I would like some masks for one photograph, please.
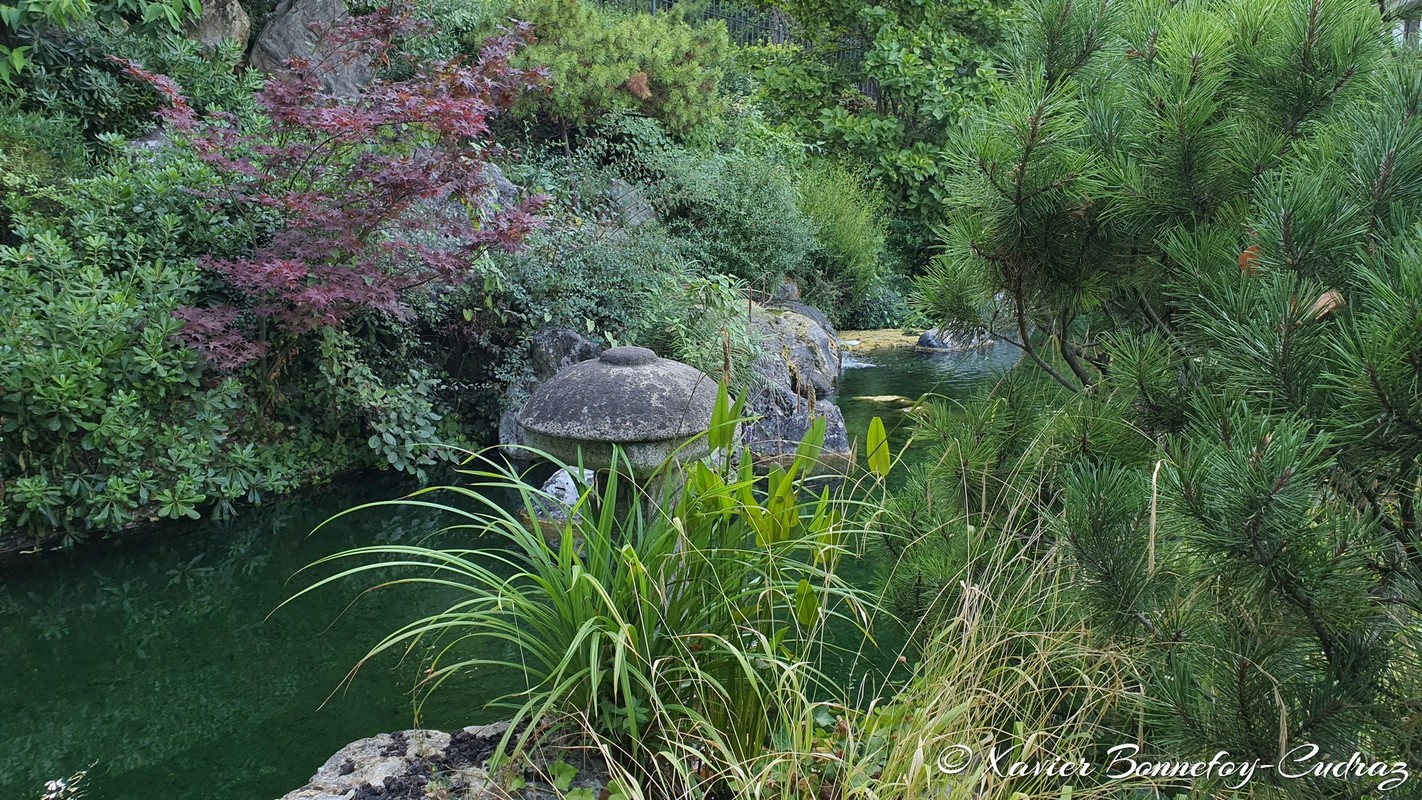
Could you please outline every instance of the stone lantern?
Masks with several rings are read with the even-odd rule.
[[[719,387],[714,379],[687,364],[659,357],[651,350],[639,347],[616,347],[605,351],[598,358],[568,366],[535,389],[518,416],[528,444],[568,463],[577,464],[581,453],[582,466],[592,470],[612,470],[614,446],[620,446],[634,474],[651,471],[674,455],[682,463],[706,456],[710,450],[704,437],[688,445],[688,440],[709,430]]]

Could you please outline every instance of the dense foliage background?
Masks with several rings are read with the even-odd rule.
[[[642,342],[719,371],[726,336],[742,351],[754,345],[733,318],[735,292],[777,293],[791,280],[842,324],[889,325],[907,319],[906,285],[891,266],[887,208],[866,172],[815,157],[791,128],[774,126],[747,81],[729,88],[720,76],[738,69],[724,24],[692,12],[649,15],[578,2],[523,0],[371,9],[328,35],[350,43],[341,58],[374,58],[383,72],[354,96],[331,99],[313,92],[330,65],[317,61],[265,82],[232,46],[207,49],[181,34],[195,8],[32,4],[24,15],[4,18],[8,70],[0,80],[0,158],[5,166],[0,222],[4,381],[0,398],[0,531],[32,539],[118,529],[145,518],[220,514],[310,481],[378,463],[424,476],[441,452],[420,445],[483,442],[528,368],[527,341],[537,327],[566,326],[612,343]],[[530,22],[524,41],[488,43],[515,18]],[[254,6],[249,12],[259,23],[272,9]],[[470,75],[493,88],[470,91]]]
[[[203,47],[183,34],[199,8],[189,3],[42,1],[0,6],[0,535],[25,544],[123,530],[146,519],[214,515],[356,469],[380,465],[427,478],[448,446],[485,442],[531,370],[530,341],[539,328],[568,327],[610,344],[642,343],[745,387],[757,344],[745,320],[748,300],[799,296],[843,327],[934,327],[1022,352],[1022,363],[970,402],[916,404],[911,467],[890,486],[880,426],[867,468],[831,494],[790,469],[759,476],[726,460],[680,487],[668,518],[616,517],[618,497],[583,487],[600,566],[588,574],[576,552],[509,522],[529,574],[577,599],[546,619],[543,592],[518,594],[526,618],[449,613],[459,624],[499,624],[544,663],[541,720],[581,719],[645,796],[998,797],[1124,796],[1109,782],[933,771],[939,753],[967,741],[1101,762],[1105,747],[1132,740],[1153,760],[1207,760],[1217,751],[1275,764],[1316,745],[1322,757],[1416,766],[1422,747],[1422,525],[1417,512],[1422,441],[1422,62],[1367,0],[952,0],[782,0],[650,9],[586,0],[479,0],[366,8],[328,33],[375,76],[345,97],[320,92],[327,64],[300,62],[276,77],[245,68],[241,47]],[[818,671],[833,599],[859,624],[874,604],[834,573],[863,544],[883,575],[883,606],[911,629],[910,680],[879,699],[839,696]],[[716,555],[703,566],[725,584],[662,603],[645,564],[681,569],[687,530]],[[1285,780],[1271,772],[1240,794],[1290,798],[1379,796],[1367,775]],[[655,646],[696,677],[697,703],[680,703],[636,642],[667,633]],[[1221,781],[1162,778],[1131,787],[1132,797],[1223,796]],[[461,563],[482,603],[503,581]],[[772,21],[763,37],[726,24],[747,14]],[[618,673],[607,684],[595,663],[614,651]],[[715,664],[689,644],[715,633]]]

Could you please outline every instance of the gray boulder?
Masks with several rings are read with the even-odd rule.
[[[367,58],[355,56],[348,47],[337,47],[321,40],[322,33],[350,15],[344,0],[281,0],[271,18],[257,38],[249,57],[249,65],[268,76],[287,75],[287,62],[293,58],[308,58],[323,65],[322,88],[326,93],[337,96],[349,96],[357,93],[373,78],[374,70]],[[319,32],[311,30],[314,25]]]
[[[762,355],[750,366],[760,385],[747,398],[745,412],[760,419],[742,427],[741,439],[759,465],[792,461],[796,448],[817,418],[826,420],[826,437],[821,456],[821,467],[837,470],[846,464],[851,450],[842,411],[829,399],[835,389],[843,362],[837,334],[828,318],[818,309],[793,301],[782,301],[768,307],[752,307],[751,328],[760,340]]]
[[[250,18],[237,0],[201,0],[201,16],[187,25],[186,32],[188,37],[199,42],[209,51],[216,50],[223,41],[233,41],[240,50],[245,51],[249,41],[251,26]]]
[[[772,293],[773,300],[781,301],[799,301],[801,294],[797,281],[793,277],[785,276]]]
[[[153,128],[146,133],[134,137],[127,140],[126,145],[127,149],[136,155],[147,154],[151,155],[167,149],[171,144],[171,140],[165,128],[161,125]]]
[[[775,303],[776,307],[783,310],[808,317],[820,325],[831,338],[837,339],[838,335],[837,331],[826,313],[815,307],[797,301],[792,298]]]
[[[530,343],[530,357],[536,380],[545,382],[563,369],[577,363],[597,358],[605,349],[600,343],[571,329],[554,327],[540,329],[534,333]]]
[[[430,730],[413,730],[378,735],[349,744],[327,760],[306,785],[283,796],[280,800],[365,800],[369,798],[461,798],[465,800],[558,800],[566,796],[546,780],[552,772],[550,765],[560,761],[576,768],[570,789],[582,789],[595,798],[605,793],[611,777],[604,762],[579,750],[541,747],[521,776],[527,781],[521,789],[509,790],[492,780],[487,771],[487,763],[510,726],[506,722],[483,726],[470,726],[451,734]]]
[[[754,371],[775,383],[779,383],[780,367],[773,362],[783,364],[789,375],[789,389],[802,396],[825,400],[833,393],[842,367],[842,359],[837,335],[821,312],[804,305],[787,303],[777,307],[753,306],[751,320],[752,331],[761,339],[763,354],[761,358],[773,363],[758,363],[751,366]]]
[[[496,164],[491,162],[484,165],[483,176],[488,183],[488,187],[478,202],[480,213],[486,217],[491,216],[501,210],[516,206],[522,195],[520,188],[508,179],[504,171]]]
[[[826,470],[840,469],[847,464],[852,449],[842,411],[831,401],[810,401],[781,386],[766,386],[755,389],[747,399],[745,412],[757,420],[742,426],[742,438],[757,464],[788,464],[794,457],[797,447],[817,418],[826,421],[826,435],[820,457],[820,467]]]
[[[485,797],[492,786],[485,768],[489,757],[508,727],[506,722],[494,725],[466,728],[454,734],[419,729],[379,735],[351,743],[329,758],[306,785],[283,796],[282,800],[348,800],[353,797],[382,795],[424,797],[424,788],[437,773],[442,784],[459,796]]]

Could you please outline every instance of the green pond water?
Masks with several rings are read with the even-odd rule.
[[[357,545],[421,541],[442,525],[436,513],[406,508],[363,511],[312,534],[318,524],[351,505],[399,496],[413,487],[391,476],[349,478],[222,522],[167,524],[111,542],[90,543],[74,552],[33,555],[0,566],[0,799],[39,800],[44,782],[89,768],[88,800],[186,800],[215,796],[233,800],[271,800],[304,783],[326,758],[351,740],[415,725],[410,690],[420,669],[421,654],[373,661],[343,687],[348,671],[383,634],[447,601],[427,591],[394,589],[361,595],[362,582],[329,589],[275,609],[311,578],[294,573],[320,557]],[[854,397],[938,393],[959,397],[1015,361],[1015,352],[928,355],[897,350],[849,359],[838,394],[852,435],[861,436],[873,414],[884,416],[896,445],[908,435],[903,414],[892,405]],[[449,683],[423,711],[419,725],[447,729],[497,720],[501,712],[483,707],[491,698],[519,688],[507,674],[475,672]],[[864,585],[874,581],[873,564],[846,564],[846,576]],[[842,670],[873,671],[846,658]],[[890,632],[879,637],[886,649],[895,638]]]

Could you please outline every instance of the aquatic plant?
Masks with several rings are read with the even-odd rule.
[[[818,699],[842,696],[820,668],[831,625],[842,624],[867,632],[873,604],[836,574],[838,562],[857,545],[860,518],[878,508],[858,494],[881,485],[877,478],[819,485],[809,476],[825,434],[820,421],[801,444],[792,463],[759,477],[732,444],[740,408],[730,409],[724,384],[711,430],[712,457],[679,468],[674,459],[631,483],[627,465],[584,483],[559,522],[540,521],[540,509],[556,500],[486,454],[475,454],[464,471],[467,485],[425,490],[389,503],[434,507],[450,514],[452,531],[476,538],[480,545],[455,549],[383,545],[337,553],[311,566],[337,568],[297,594],[398,567],[407,574],[379,585],[417,584],[455,589],[464,599],[389,634],[367,656],[435,647],[422,684],[421,703],[451,675],[476,667],[510,669],[525,676],[526,690],[500,700],[515,722],[504,740],[506,760],[572,730],[651,797],[693,796],[748,779],[744,766],[763,760],[781,731],[794,735]],[[519,499],[511,510],[496,499],[503,494]],[[887,459],[875,458],[875,469],[884,473]],[[583,476],[580,464],[558,465]]]

